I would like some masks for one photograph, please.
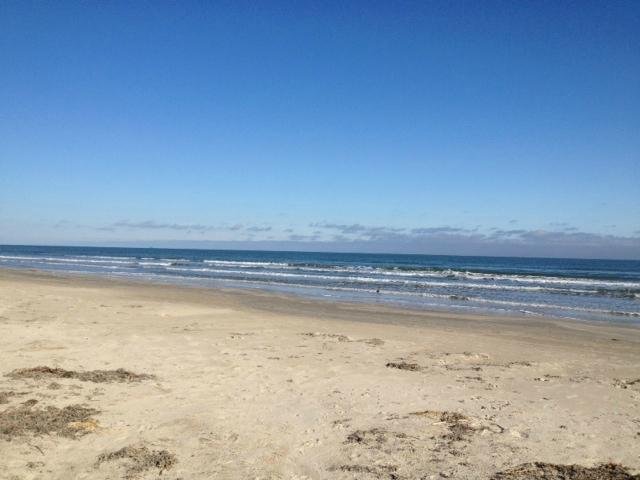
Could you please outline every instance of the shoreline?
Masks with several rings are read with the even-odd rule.
[[[291,311],[291,305],[308,310],[321,309],[329,313],[334,310],[338,312],[347,310],[353,312],[385,313],[389,315],[397,315],[407,318],[408,323],[420,323],[419,318],[458,321],[462,320],[535,326],[549,324],[578,328],[582,326],[609,328],[640,331],[640,323],[622,321],[590,320],[544,315],[533,315],[493,312],[489,310],[483,313],[459,311],[452,309],[422,308],[381,301],[379,303],[307,296],[291,292],[285,292],[257,287],[234,287],[214,286],[184,283],[155,281],[149,278],[140,279],[112,277],[82,272],[68,272],[37,269],[26,269],[7,267],[0,267],[0,277],[6,275],[14,275],[18,278],[24,277],[29,278],[56,279],[72,281],[83,281],[97,285],[125,286],[130,285],[183,290],[187,292],[200,292],[211,295],[234,297],[247,300],[251,303],[266,298],[282,302],[281,307]],[[268,304],[273,308],[273,301]]]
[[[590,467],[611,461],[633,472],[640,473],[640,378],[640,329],[544,319],[490,317],[407,310],[358,304],[326,302],[255,291],[229,291],[0,269],[0,396],[5,395],[0,414],[0,478],[121,478],[138,459],[125,456],[132,452],[160,455],[168,462],[162,479],[191,478],[335,479],[446,478],[485,479],[532,462]],[[91,418],[66,424],[66,430],[34,435],[22,422],[7,433],[4,413],[50,415],[70,407],[92,409]],[[157,479],[159,470],[147,464],[136,478]]]
[[[71,247],[17,247],[1,247],[0,266],[5,267],[142,280],[164,284],[190,285],[221,289],[260,290],[294,295],[313,299],[393,306],[397,308],[478,315],[539,317],[621,324],[640,324],[637,297],[640,293],[640,264],[630,261],[578,260],[558,260],[534,261],[525,258],[453,257],[378,255],[325,254],[306,252],[252,252]]]

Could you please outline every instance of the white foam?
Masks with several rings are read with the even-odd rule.
[[[276,262],[264,262],[242,261],[237,261],[215,260],[203,260],[203,263],[222,266],[246,266],[271,267],[276,266],[285,267],[290,265],[288,263]]]

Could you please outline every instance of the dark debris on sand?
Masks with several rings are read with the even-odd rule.
[[[373,444],[377,443],[378,444],[385,443],[387,440],[387,436],[388,432],[385,430],[377,428],[373,428],[368,430],[358,430],[350,434],[346,438],[346,443]]]
[[[121,460],[127,460],[125,478],[132,478],[150,469],[157,469],[160,475],[167,470],[172,468],[177,462],[176,456],[166,450],[150,450],[145,446],[127,446],[113,452],[101,454],[98,458],[96,464],[96,469],[102,462],[107,462]]]
[[[335,340],[339,342],[351,342],[351,339],[347,336],[340,334],[321,333],[313,332],[308,333],[303,333],[299,335],[315,338],[319,338],[330,339]]]
[[[13,371],[5,376],[15,379],[23,379],[25,378],[38,379],[66,378],[97,383],[128,382],[138,382],[144,380],[156,378],[152,375],[146,374],[137,374],[121,368],[114,370],[73,371],[60,368],[54,368],[46,366],[40,366],[32,368],[18,369]]]
[[[446,424],[448,428],[448,432],[442,436],[443,439],[452,442],[462,441],[467,440],[470,435],[474,433],[477,429],[471,425],[471,420],[466,416],[458,412],[442,411],[424,410],[426,411],[414,412],[410,415],[428,417]]]
[[[628,470],[620,465],[611,463],[598,465],[594,467],[585,467],[577,465],[564,465],[536,462],[519,465],[511,469],[500,472],[491,477],[491,480],[640,480],[640,475],[631,475]]]
[[[331,468],[330,470],[338,470],[344,472],[359,474],[366,474],[374,478],[379,479],[400,480],[401,478],[397,472],[397,467],[393,465],[359,465],[356,464],[352,465],[342,465]]]
[[[81,436],[95,430],[97,426],[97,421],[90,417],[100,412],[94,409],[84,407],[80,405],[72,405],[61,408],[50,406],[43,408],[32,408],[37,404],[37,400],[32,400],[15,407],[10,407],[0,413],[0,437],[7,440],[27,434],[41,435],[55,433],[61,436],[73,438]]]
[[[26,392],[5,391],[0,391],[0,404],[4,404],[9,403],[9,399],[12,397],[26,394]]]
[[[638,379],[624,380],[618,379],[614,379],[614,383],[613,383],[616,388],[626,389],[632,386],[636,385],[640,386],[640,378],[636,378]]]
[[[393,368],[403,370],[416,371],[420,371],[422,367],[415,363],[408,363],[403,361],[401,362],[388,362],[386,365],[387,368]]]

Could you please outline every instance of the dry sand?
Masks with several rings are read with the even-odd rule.
[[[538,319],[476,317],[314,301],[257,292],[233,292],[151,285],[0,270],[0,479],[349,479],[632,478],[640,469],[640,329]],[[525,465],[534,462],[582,466]],[[590,467],[611,462],[621,466]]]

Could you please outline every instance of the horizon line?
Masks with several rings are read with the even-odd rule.
[[[355,254],[368,255],[386,255],[409,256],[446,257],[485,258],[519,258],[549,260],[579,260],[612,261],[640,262],[640,258],[608,258],[588,257],[538,256],[488,255],[443,254],[415,253],[380,252],[364,251],[337,251],[297,250],[284,250],[232,248],[177,247],[137,246],[124,245],[120,246],[108,245],[91,245],[83,244],[71,245],[49,244],[30,244],[0,244],[0,248],[5,247],[32,247],[77,248],[103,248],[107,249],[112,248],[145,250],[146,249],[171,250],[185,250],[235,252],[256,252],[279,253],[305,253],[351,255]],[[258,243],[262,241],[251,241],[254,243]]]

